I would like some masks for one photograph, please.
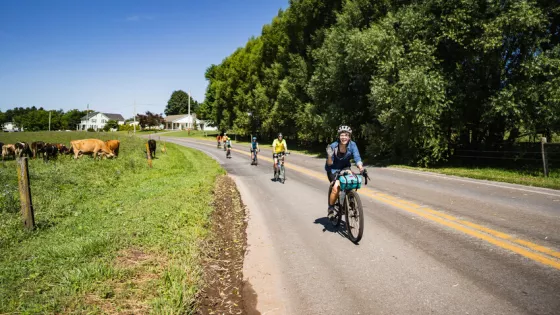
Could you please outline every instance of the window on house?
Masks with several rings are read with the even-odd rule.
[[[106,121],[107,120],[103,119],[102,118],[101,123],[106,123]]]
[[[96,119],[92,119],[91,121],[92,123],[96,123]]]

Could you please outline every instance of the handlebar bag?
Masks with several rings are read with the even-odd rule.
[[[339,179],[340,181],[340,186],[342,190],[350,190],[357,189],[361,188],[362,182],[362,176],[360,175],[348,174],[344,175],[341,175]]]

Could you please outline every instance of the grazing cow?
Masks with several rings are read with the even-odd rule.
[[[44,152],[45,154],[43,156],[44,162],[48,162],[49,159],[56,159],[57,155],[59,151],[56,144],[48,143],[44,146]]]
[[[155,158],[156,146],[156,141],[152,139],[150,139],[149,141],[148,139],[148,144],[152,159],[153,158]]]
[[[15,160],[16,154],[15,145],[11,144],[4,144],[2,147],[2,162],[8,156],[13,156]]]
[[[118,157],[119,152],[120,142],[119,140],[109,140],[105,142],[108,148],[114,153],[115,157]]]
[[[57,147],[59,153],[62,154],[69,154],[71,150],[63,144],[59,143],[54,145]]]
[[[35,141],[37,142],[32,142],[31,147],[32,152],[34,160],[38,155],[42,154],[44,158],[45,150],[44,152],[45,143],[42,141]]]
[[[86,139],[82,140],[77,140],[71,141],[72,150],[74,154],[74,159],[76,159],[80,156],[84,154],[92,154],[95,161],[97,156],[101,151],[103,155],[105,155],[109,157],[113,157],[114,155],[103,141],[98,139]]]
[[[15,145],[16,155],[19,157],[28,156],[28,157],[33,155],[29,146],[26,142],[17,142]]]

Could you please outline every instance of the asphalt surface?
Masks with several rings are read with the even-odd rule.
[[[328,184],[323,169],[325,160],[297,154],[286,157],[287,179],[285,185],[272,181],[271,151],[261,150],[259,166],[250,166],[248,147],[235,146],[230,160],[211,142],[177,138],[166,138],[170,141],[201,150],[213,157],[243,186],[242,197],[253,213],[257,213],[268,234],[267,242],[272,250],[272,260],[278,271],[282,292],[278,297],[285,304],[282,313],[301,314],[560,314],[560,191],[468,179],[388,168],[370,168],[369,172],[372,182],[360,192],[365,214],[365,230],[363,239],[357,246],[344,237],[344,229],[333,229],[326,218],[326,205]]]

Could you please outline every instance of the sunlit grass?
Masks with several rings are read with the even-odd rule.
[[[16,161],[7,161],[0,171],[0,313],[108,313],[125,309],[132,312],[189,313],[201,282],[200,241],[207,235],[213,197],[212,190],[215,177],[223,172],[217,163],[201,152],[168,144],[168,155],[159,154],[149,169],[143,152],[145,139],[125,135],[69,132],[0,134],[0,141],[7,143],[17,140],[30,142],[34,140],[68,143],[70,139],[85,138],[121,138],[120,158],[96,161],[86,156],[76,162],[68,156],[61,156],[57,161],[46,164],[37,159],[29,162],[32,195],[37,227],[32,233],[24,231],[19,212],[19,196],[17,190]]]

